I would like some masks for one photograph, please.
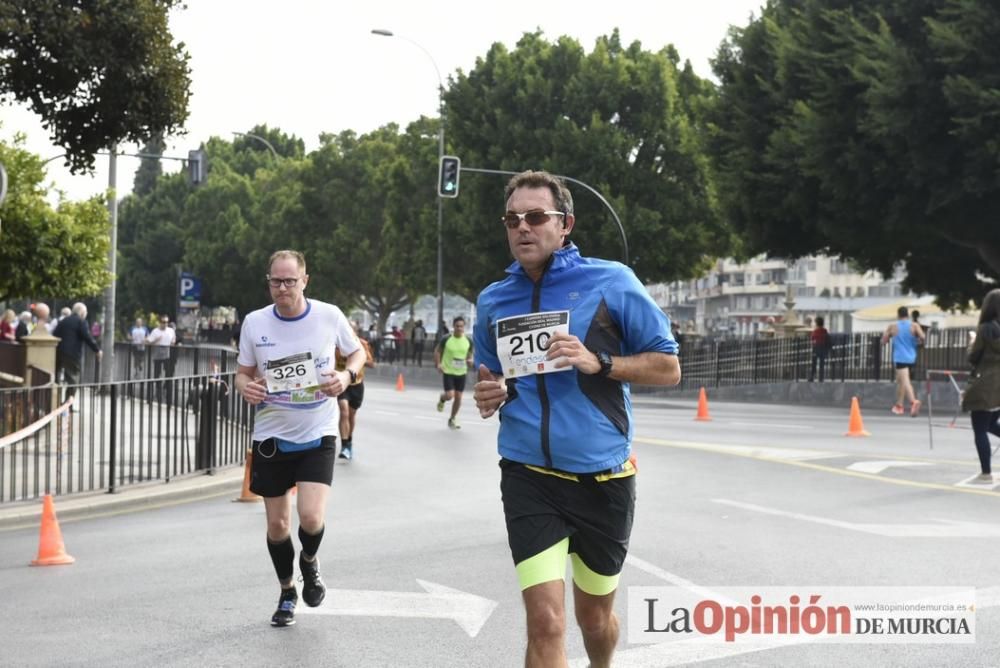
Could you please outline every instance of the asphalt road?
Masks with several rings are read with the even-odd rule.
[[[928,421],[890,416],[884,408],[862,407],[870,438],[845,438],[849,409],[711,403],[712,422],[694,422],[694,403],[638,397],[635,447],[639,464],[637,519],[617,605],[623,632],[615,665],[626,667],[684,665],[697,662],[720,666],[881,665],[997,665],[1000,651],[999,489],[968,482],[978,471],[970,430],[936,420],[934,450],[928,448]],[[323,607],[310,611],[300,604],[297,625],[286,629],[269,628],[278,593],[265,545],[262,505],[231,503],[238,488],[216,498],[121,515],[62,522],[62,534],[74,565],[33,569],[27,565],[37,551],[38,529],[0,531],[0,583],[5,611],[0,629],[0,664],[14,666],[237,666],[252,665],[472,667],[521,665],[524,643],[523,612],[507,545],[499,498],[494,420],[480,421],[470,399],[462,411],[462,430],[448,431],[433,391],[371,383],[359,418],[354,461],[337,465],[321,559],[330,595]],[[972,586],[978,590],[975,644],[832,644],[811,642],[781,646],[740,643],[629,645],[628,586],[678,586],[710,593],[729,587],[891,586]],[[571,626],[567,647],[574,666],[587,665],[579,632]]]

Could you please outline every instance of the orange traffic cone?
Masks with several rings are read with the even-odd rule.
[[[696,421],[710,421],[711,419],[708,409],[707,396],[704,387],[701,387],[698,401],[697,414],[695,418]]]
[[[237,502],[257,502],[262,500],[262,497],[254,493],[250,489],[250,484],[252,464],[252,449],[248,449],[245,464],[245,473],[240,497],[233,500]]]
[[[56,515],[51,494],[45,494],[43,502],[43,511],[41,521],[39,549],[37,558],[31,562],[32,566],[61,565],[74,563],[75,559],[66,553]]]
[[[860,410],[858,398],[856,396],[852,398],[849,423],[849,430],[843,435],[851,437],[863,437],[871,435],[864,428]]]
[[[396,386],[396,390],[401,392],[405,390],[404,380],[402,372],[397,376]]]

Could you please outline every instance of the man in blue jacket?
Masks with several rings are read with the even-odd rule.
[[[576,618],[593,668],[609,666],[620,631],[613,603],[631,532],[635,497],[635,465],[630,457],[633,426],[629,384],[674,385],[680,381],[680,368],[669,319],[653,301],[630,269],[618,263],[583,257],[568,238],[575,224],[572,197],[563,182],[547,172],[526,171],[513,177],[505,189],[506,212],[502,219],[514,261],[507,269],[507,277],[487,287],[479,296],[474,339],[478,377],[473,396],[483,419],[499,411],[501,419],[498,438],[502,494],[508,537],[526,608],[528,638],[525,666],[566,666],[565,643],[564,577],[567,555],[572,561]]]

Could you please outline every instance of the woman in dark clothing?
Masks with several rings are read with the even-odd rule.
[[[983,302],[978,326],[970,341],[968,359],[973,368],[970,383],[963,395],[962,404],[963,410],[970,412],[976,447],[981,466],[981,474],[975,479],[979,483],[994,484],[991,468],[991,448],[988,433],[1000,437],[1000,355],[1000,289],[994,289],[987,294]]]

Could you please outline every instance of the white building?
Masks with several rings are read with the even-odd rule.
[[[903,273],[901,269],[888,279],[877,272],[858,273],[842,260],[825,256],[810,256],[794,261],[760,256],[744,263],[729,259],[719,260],[708,274],[698,279],[646,286],[654,299],[683,330],[706,334],[752,335],[769,326],[785,311],[785,299],[788,286],[793,288],[796,309],[805,324],[811,324],[816,316],[823,316],[830,332],[851,332],[853,311],[900,300],[903,295],[901,284]]]

